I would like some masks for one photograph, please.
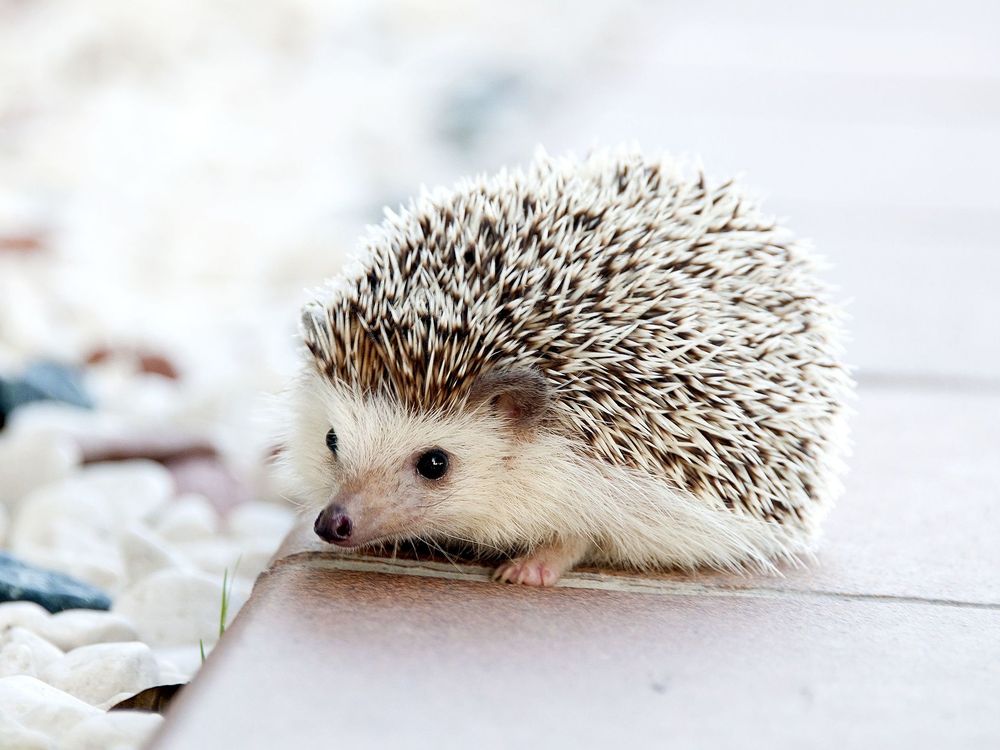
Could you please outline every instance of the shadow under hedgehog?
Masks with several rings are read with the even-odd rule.
[[[730,181],[714,185],[669,159],[648,159],[633,150],[600,151],[581,161],[538,156],[527,171],[506,171],[425,194],[369,233],[361,259],[302,313],[308,362],[292,392],[293,416],[286,442],[286,463],[302,497],[319,512],[314,529],[323,540],[348,549],[404,539],[456,544],[508,560],[495,571],[498,581],[549,586],[577,562],[641,569],[668,568],[768,569],[809,551],[820,521],[839,491],[851,379],[843,362],[841,314],[816,274],[816,259]]]

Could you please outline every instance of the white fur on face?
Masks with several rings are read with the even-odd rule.
[[[499,486],[513,484],[518,452],[524,450],[499,417],[482,411],[456,414],[418,414],[407,411],[389,399],[355,392],[310,372],[304,375],[293,401],[294,420],[287,442],[286,470],[290,473],[297,493],[314,511],[325,507],[341,489],[349,489],[365,500],[364,514],[378,523],[376,538],[405,536],[466,538],[465,534],[474,535],[469,525],[492,524],[502,492]],[[443,479],[431,482],[419,476],[414,467],[418,456],[435,447],[449,455],[449,471]],[[325,438],[331,428],[339,438],[336,457],[327,448]]]

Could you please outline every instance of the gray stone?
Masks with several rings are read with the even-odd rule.
[[[111,605],[111,600],[103,591],[64,574],[30,565],[4,553],[0,553],[0,601],[29,601],[38,603],[51,612],[77,608],[107,610]]]
[[[83,388],[79,374],[75,369],[54,363],[40,362],[32,365],[18,378],[0,379],[0,427],[5,422],[6,416],[19,406],[35,401],[46,400],[60,401],[82,407],[89,408],[93,406],[92,401]]]

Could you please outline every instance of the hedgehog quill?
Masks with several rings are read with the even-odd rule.
[[[732,180],[711,185],[702,174],[666,158],[649,159],[632,150],[596,152],[583,160],[538,156],[526,171],[506,171],[425,194],[372,230],[362,245],[361,259],[302,312],[306,365],[293,390],[286,465],[314,512],[317,536],[344,549],[417,538],[504,557],[493,577],[512,584],[551,585],[577,563],[639,569],[767,569],[809,553],[824,515],[840,491],[852,380],[842,358],[842,317],[809,249],[771,219]]]

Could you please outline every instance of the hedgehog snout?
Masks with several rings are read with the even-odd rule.
[[[353,522],[342,506],[331,504],[319,513],[314,524],[314,531],[320,538],[329,543],[343,543],[350,540],[353,530]]]

